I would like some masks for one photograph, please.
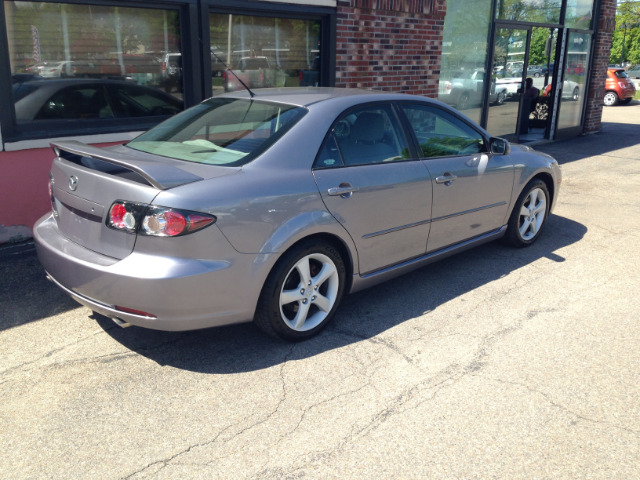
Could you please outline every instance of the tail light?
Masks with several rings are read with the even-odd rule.
[[[196,212],[124,201],[116,201],[111,206],[105,224],[110,228],[127,232],[151,236],[166,237],[174,237],[192,233],[215,223],[217,217]]]

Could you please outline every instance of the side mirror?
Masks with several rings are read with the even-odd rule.
[[[502,138],[494,137],[490,139],[490,150],[492,154],[499,155],[508,155],[510,152],[510,143],[506,140]]]

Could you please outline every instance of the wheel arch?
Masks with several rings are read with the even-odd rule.
[[[556,195],[556,189],[554,183],[553,178],[551,174],[547,172],[539,172],[531,178],[527,184],[532,180],[539,179],[543,181],[546,185],[550,195],[551,205],[555,205]]]
[[[345,294],[351,290],[354,267],[356,260],[349,245],[339,236],[330,232],[315,232],[300,238],[279,253],[278,258],[271,268],[269,274],[271,273],[281,259],[285,257],[287,253],[301,244],[308,242],[315,242],[328,244],[337,249],[344,263],[346,272],[345,285]]]

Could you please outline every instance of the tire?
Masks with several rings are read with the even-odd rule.
[[[504,104],[506,99],[506,93],[503,91],[501,91],[498,95],[495,103],[499,106]]]
[[[332,319],[343,295],[346,278],[345,264],[338,250],[330,244],[310,242],[298,244],[282,256],[269,275],[263,287],[259,300],[254,321],[261,330],[274,337],[291,341],[305,340],[319,333]]]
[[[603,101],[604,105],[607,106],[612,106],[618,103],[618,96],[615,92],[611,91],[607,91],[604,96]]]
[[[469,94],[466,92],[462,92],[464,93],[461,93],[457,103],[457,109],[460,110],[464,110],[468,108],[469,104]]]
[[[571,98],[573,101],[577,101],[579,98],[579,88],[577,87],[575,87],[572,93],[572,97]]]
[[[550,198],[547,186],[542,180],[537,179],[533,179],[525,187],[519,197],[510,216],[504,240],[509,244],[516,247],[525,247],[534,243],[539,236],[546,222],[549,212],[550,202]]]
[[[540,77],[540,73],[536,72],[535,71],[534,76],[535,78],[539,78]]]

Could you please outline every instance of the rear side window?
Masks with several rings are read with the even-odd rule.
[[[104,90],[100,85],[79,85],[61,89],[49,98],[43,105],[34,118],[38,120],[49,119],[82,119],[105,118],[113,118],[114,114],[106,98]]]
[[[408,147],[397,118],[390,105],[372,105],[362,108],[348,111],[337,120],[316,161],[315,167],[329,167],[343,165],[364,165],[402,160],[410,157]]]
[[[245,99],[233,99],[213,98],[201,104],[173,117],[130,142],[127,146],[134,149],[167,157],[199,163],[232,166],[242,165],[250,161],[268,148],[298,121],[307,112],[304,108],[290,105]]]
[[[440,109],[425,105],[410,105],[404,104],[402,108],[411,126],[420,145],[421,154],[425,157],[436,157],[466,155],[482,152],[484,148],[484,139],[482,135],[462,120]]]

